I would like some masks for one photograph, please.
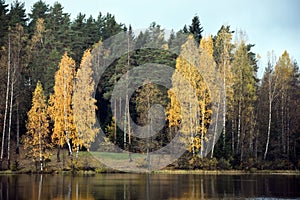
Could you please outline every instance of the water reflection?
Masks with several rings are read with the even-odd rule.
[[[258,199],[269,197],[270,198],[300,198],[300,176],[266,175],[192,175],[194,174],[184,175],[152,174],[98,174],[100,175],[81,176],[59,175],[4,175],[0,176],[0,200],[5,199],[25,200],[30,199],[34,200],[49,199],[53,200],[68,199],[83,200],[102,199],[153,199],[157,200],[162,199],[229,199],[239,198]]]

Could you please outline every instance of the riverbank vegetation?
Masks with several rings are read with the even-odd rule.
[[[222,25],[216,35],[203,36],[203,29],[198,16],[194,16],[190,25],[184,25],[178,32],[172,31],[168,37],[161,26],[154,22],[143,32],[134,33],[132,27],[116,21],[114,15],[108,13],[104,16],[100,11],[97,18],[80,13],[73,20],[60,3],[50,5],[38,0],[27,14],[23,2],[15,1],[9,6],[4,0],[0,0],[0,119],[1,143],[0,166],[3,171],[8,169],[23,172],[45,172],[87,170],[96,172],[112,171],[111,167],[106,167],[90,153],[94,151],[107,158],[116,159],[135,169],[147,168],[147,156],[133,156],[123,151],[146,155],[164,147],[173,140],[179,129],[187,138],[188,146],[185,153],[176,161],[168,165],[166,169],[203,170],[245,170],[254,172],[258,170],[295,170],[300,168],[300,91],[299,66],[286,50],[277,58],[274,52],[268,53],[268,63],[264,66],[260,66],[260,56],[252,51],[253,44],[246,40],[246,34],[242,31],[234,32],[229,25]],[[160,66],[168,66],[176,72],[170,78],[170,89],[156,83],[160,80],[145,80],[129,97],[128,90],[118,91],[127,95],[113,97],[114,87],[118,81],[122,81],[127,71],[143,66],[148,63],[149,70],[154,69],[159,73],[164,70]],[[165,122],[159,132],[147,139],[139,138],[129,119],[141,126],[150,125],[149,132],[155,125],[148,111],[150,107],[158,104],[165,107]],[[105,65],[106,59],[115,58],[122,41],[110,44],[109,50],[104,43],[107,39],[120,32],[126,35],[126,49],[131,50],[115,59],[95,81],[98,72],[93,71],[93,65]],[[257,72],[259,67],[265,68],[262,78],[258,78]],[[138,160],[139,165],[131,166],[131,159]],[[215,125],[214,133],[209,134],[209,127]],[[96,121],[95,112],[100,124],[98,129],[95,125]],[[136,76],[134,81],[138,82],[140,77]],[[216,127],[220,127],[220,138]],[[100,128],[106,137],[101,136]],[[119,153],[114,152],[118,145]]]

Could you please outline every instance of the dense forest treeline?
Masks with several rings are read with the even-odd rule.
[[[144,31],[135,36],[131,27],[116,21],[114,15],[108,13],[104,16],[100,11],[97,18],[80,13],[73,21],[69,14],[64,12],[63,7],[60,3],[55,3],[51,6],[42,1],[37,1],[27,15],[23,2],[15,1],[9,6],[4,0],[0,0],[0,92],[1,168],[11,168],[11,155],[27,154],[28,158],[41,163],[41,171],[44,162],[57,148],[57,161],[61,161],[59,153],[61,148],[68,149],[71,160],[75,152],[76,159],[80,149],[95,148],[109,150],[112,146],[97,136],[98,130],[94,127],[95,121],[94,112],[97,106],[97,113],[102,129],[112,144],[116,144],[122,149],[140,153],[146,153],[163,147],[171,141],[179,128],[190,137],[190,145],[186,152],[173,166],[180,168],[227,169],[233,168],[284,169],[300,168],[300,88],[299,69],[296,60],[292,60],[286,50],[278,59],[273,52],[269,53],[267,66],[259,66],[259,56],[250,50],[255,44],[247,44],[245,33],[232,31],[230,26],[222,26],[216,35],[203,36],[203,28],[197,15],[193,18],[190,25],[185,25],[177,32],[172,31],[169,37],[165,37],[164,29],[154,22]],[[146,81],[130,97],[111,100],[114,86],[127,71],[147,63],[152,63],[170,66],[185,78],[195,90],[196,98],[189,97],[188,90],[182,80],[174,74],[171,78],[172,88],[168,88]],[[112,56],[118,44],[111,44],[111,49],[105,53],[101,52],[102,42],[120,32],[126,33],[129,44],[134,46],[133,50],[113,61],[102,75],[98,83],[93,82],[92,66],[96,62],[93,56]],[[139,125],[149,125],[149,108],[157,103],[166,107],[166,123],[160,132],[149,139],[141,139],[131,134],[135,131],[128,122],[130,117]],[[216,88],[209,88],[206,82],[214,83],[214,79],[208,75],[205,79],[196,72],[198,68],[219,73],[224,93],[211,92]],[[209,125],[213,124],[212,113],[221,111],[222,115],[218,116],[222,129],[220,139],[216,140],[217,134],[207,135]],[[123,130],[115,125],[120,113],[125,113],[122,123]],[[210,152],[206,152],[204,147],[209,139],[214,143]],[[258,67],[265,68],[262,80],[258,80],[257,73]],[[184,119],[188,119],[192,122],[187,126],[180,123]],[[94,84],[98,84],[95,100],[93,96]],[[217,104],[213,104],[213,98],[220,98]],[[178,99],[185,99],[180,108]],[[201,109],[194,112],[192,104]],[[186,110],[182,108],[184,103],[188,105]],[[194,61],[186,62],[187,57]],[[155,46],[160,49],[147,48]],[[196,117],[191,115],[197,111]],[[113,110],[112,104],[116,105]]]

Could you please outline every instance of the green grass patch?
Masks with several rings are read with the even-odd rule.
[[[122,152],[118,153],[112,152],[91,152],[91,154],[99,159],[100,158],[104,159],[119,160],[128,160],[129,158],[129,154],[125,152],[124,153]],[[138,154],[133,154],[135,153],[131,154],[132,159],[136,159],[145,158],[146,155]]]

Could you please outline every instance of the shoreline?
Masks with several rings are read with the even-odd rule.
[[[254,172],[243,170],[158,170],[149,172],[147,171],[128,172],[120,171],[110,171],[112,170],[107,171],[99,172],[88,170],[81,170],[73,172],[71,171],[63,171],[42,172],[44,173],[36,172],[29,172],[19,171],[3,170],[5,171],[0,171],[0,175],[11,175],[32,174],[44,174],[71,175],[86,175],[107,174],[116,174],[120,173],[125,174],[172,174],[176,175],[181,174],[214,175],[294,175],[292,176],[299,175],[300,177],[300,170],[258,170]]]
[[[158,170],[153,173],[158,174],[191,174],[210,175],[242,175],[246,174],[263,175],[300,175],[300,171],[298,170],[257,170],[254,172],[249,171],[245,170]]]

